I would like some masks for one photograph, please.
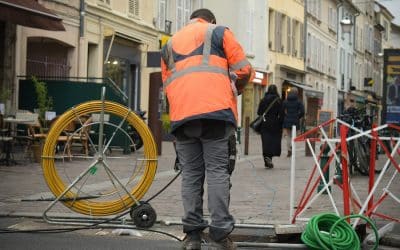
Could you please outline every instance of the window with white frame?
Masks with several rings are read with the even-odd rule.
[[[254,27],[253,18],[255,14],[254,8],[253,10],[252,8],[249,12],[248,18],[247,29],[246,33],[247,37],[246,49],[247,53],[252,54],[254,54],[253,47],[253,31]]]
[[[307,0],[307,12],[319,20],[321,19],[321,1],[319,0]]]
[[[389,29],[389,25],[387,21],[388,20],[384,20],[383,22],[384,30],[383,37],[386,42],[388,39]]]
[[[176,22],[176,30],[178,30],[185,26],[189,21],[190,19],[190,15],[192,11],[192,0],[177,0],[176,5],[177,3]]]
[[[167,10],[167,5],[166,0],[158,0],[158,25],[157,25],[159,30],[164,31],[165,31],[165,25]]]
[[[328,28],[333,31],[336,32],[337,26],[337,13],[335,9],[331,7],[329,7],[328,14]]]

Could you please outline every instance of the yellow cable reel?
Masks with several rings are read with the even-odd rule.
[[[103,216],[117,214],[129,209],[143,197],[151,185],[156,173],[157,165],[157,148],[153,137],[149,129],[140,117],[123,105],[109,101],[89,101],[72,108],[61,115],[51,127],[44,145],[42,155],[42,167],[45,180],[52,193],[57,197],[63,194],[68,188],[70,179],[61,177],[61,172],[57,169],[57,165],[63,162],[57,161],[56,150],[59,136],[61,136],[65,128],[78,117],[89,116],[93,114],[102,112],[121,118],[136,130],[142,139],[143,143],[143,161],[142,168],[134,175],[138,180],[129,189],[129,194],[125,192],[115,191],[118,195],[116,198],[108,199],[101,198],[97,199],[86,199],[79,196],[83,194],[80,188],[74,189],[70,189],[60,200],[66,206],[76,212],[93,216]],[[73,170],[66,167],[66,171]],[[114,187],[119,185],[113,183]],[[132,180],[127,181],[131,184]],[[109,172],[106,173],[110,176]]]

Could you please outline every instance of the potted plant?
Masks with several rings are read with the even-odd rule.
[[[162,129],[162,134],[163,140],[168,141],[172,141],[174,140],[174,136],[170,133],[171,129],[170,124],[170,120],[169,115],[168,113],[164,113],[161,115]]]
[[[43,136],[38,136],[34,138],[34,143],[31,145],[33,153],[34,158],[36,162],[40,162],[42,153],[43,141],[45,132],[43,128],[47,128],[47,123],[45,118],[46,111],[52,110],[53,104],[52,98],[48,96],[47,84],[33,76],[31,81],[33,82],[36,95],[38,111],[38,116],[39,122],[38,126],[31,126],[31,130],[39,129],[39,134],[42,134]],[[36,133],[35,131],[31,131],[31,133]]]
[[[39,80],[35,77],[33,75],[32,80],[36,94],[37,103],[38,107],[39,120],[41,124],[45,127],[47,127],[47,125],[45,117],[46,111],[48,111],[52,110],[53,106],[53,102],[52,98],[48,96],[48,92],[47,85],[45,82]]]

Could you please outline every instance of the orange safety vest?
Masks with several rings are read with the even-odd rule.
[[[172,131],[187,121],[197,119],[209,119],[222,120],[230,122],[236,126],[237,122],[237,99],[232,88],[229,72],[234,72],[245,67],[251,67],[243,51],[236,41],[231,41],[233,48],[238,50],[230,60],[233,64],[228,62],[224,49],[225,43],[230,42],[223,38],[226,27],[213,25],[201,19],[195,19],[172,37],[162,49],[162,65],[164,89],[168,99],[170,110],[170,118]]]

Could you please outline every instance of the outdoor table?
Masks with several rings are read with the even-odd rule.
[[[19,119],[11,117],[8,117],[3,119],[3,123],[8,123],[9,130],[8,128],[9,133],[8,135],[4,135],[0,136],[0,141],[4,142],[3,143],[3,147],[2,152],[4,153],[4,157],[0,158],[0,163],[4,163],[7,165],[16,165],[17,163],[13,158],[12,147],[14,138],[11,134],[11,124],[23,124],[25,125],[34,124],[36,121],[28,119]]]

